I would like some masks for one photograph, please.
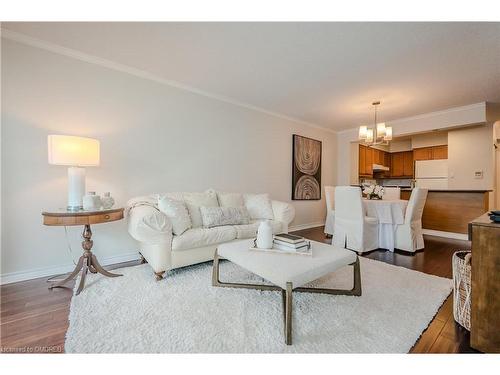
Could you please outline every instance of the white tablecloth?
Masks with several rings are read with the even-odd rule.
[[[379,248],[387,249],[394,252],[394,241],[397,225],[404,223],[404,218],[408,201],[406,200],[370,200],[364,199],[363,202],[367,216],[377,218],[379,221]]]

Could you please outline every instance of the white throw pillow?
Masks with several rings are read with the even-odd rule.
[[[250,214],[251,219],[264,219],[273,220],[274,218],[271,201],[268,194],[245,194],[244,197],[245,206]]]
[[[183,198],[188,210],[193,228],[202,227],[203,225],[200,209],[201,206],[210,207],[217,207],[219,206],[216,192],[213,190],[208,190],[203,193],[183,193]]]
[[[240,207],[244,206],[244,202],[243,195],[239,193],[227,193],[217,192],[218,201],[220,206],[223,207]]]
[[[170,198],[170,197],[163,196],[158,198],[158,207],[160,211],[166,215],[172,224],[172,230],[175,235],[180,235],[188,229],[190,229],[192,225],[190,217],[188,211],[184,202]]]
[[[231,225],[240,225],[249,224],[250,220],[248,210],[244,207],[207,207],[201,206],[200,209],[204,228],[210,228],[218,226]]]

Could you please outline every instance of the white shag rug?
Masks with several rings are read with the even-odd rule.
[[[211,287],[212,263],[206,263],[169,272],[162,282],[156,282],[148,264],[118,270],[125,276],[110,278],[89,273],[85,288],[79,295],[72,298],[69,318],[70,322],[66,337],[65,350],[71,353],[112,353],[116,352],[155,353],[295,353],[407,353],[428,325],[452,289],[452,280],[429,275],[361,257],[362,297],[300,293],[293,293],[292,347],[284,344],[282,300],[280,292]],[[313,286],[352,288],[352,267],[346,267],[315,282]],[[221,265],[221,281],[264,281],[226,260]]]

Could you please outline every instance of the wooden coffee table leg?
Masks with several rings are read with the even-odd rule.
[[[293,303],[292,296],[292,283],[288,282],[286,285],[285,298],[286,301],[284,313],[285,315],[285,341],[287,345],[292,345],[292,301]]]

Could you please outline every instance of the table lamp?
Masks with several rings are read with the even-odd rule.
[[[100,160],[99,145],[99,141],[95,139],[82,137],[61,135],[48,135],[48,164],[69,166],[68,171],[68,200],[67,209],[70,211],[76,211],[83,208],[82,202],[82,198],[85,194],[85,166],[98,166]]]

